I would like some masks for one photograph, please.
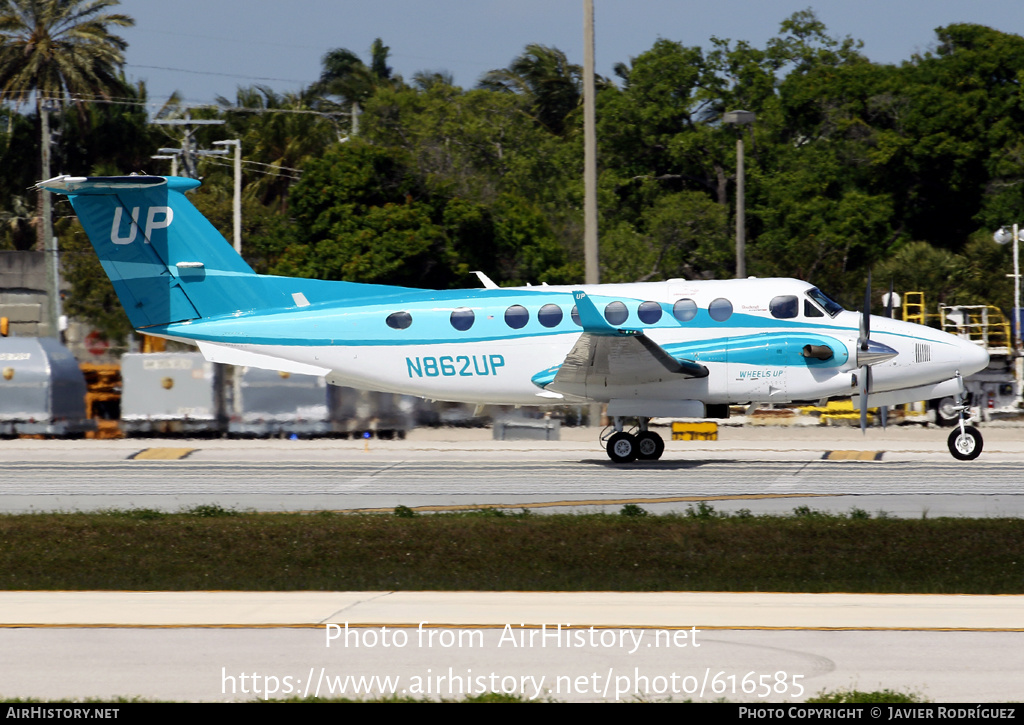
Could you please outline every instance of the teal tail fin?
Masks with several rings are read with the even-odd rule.
[[[40,188],[68,196],[133,326],[138,329],[201,318],[205,318],[288,304],[291,300],[258,276],[214,227],[192,205],[183,193],[199,185],[199,181],[175,177],[136,176],[114,177],[61,177],[39,183]]]

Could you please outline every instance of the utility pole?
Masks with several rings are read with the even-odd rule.
[[[215,141],[212,145],[229,146],[234,146],[234,182],[233,205],[233,242],[235,251],[241,254],[241,188],[242,184],[241,175],[241,143],[239,139],[230,139],[232,140]]]
[[[183,175],[189,178],[197,178],[197,157],[203,155],[225,155],[227,150],[195,150],[194,133],[194,126],[205,125],[223,125],[226,121],[212,119],[204,120],[191,118],[190,109],[186,109],[184,119],[160,119],[152,122],[157,125],[181,126],[185,127],[184,136],[181,149],[167,148],[158,149],[161,154],[181,154]]]
[[[583,90],[584,99],[585,199],[584,209],[585,219],[584,241],[585,263],[585,281],[588,285],[600,283],[598,236],[596,142],[596,114],[595,91],[594,10],[593,0],[584,0],[584,67]]]
[[[598,232],[596,140],[595,65],[594,10],[593,0],[584,0],[584,70],[583,85],[584,107],[584,145],[585,157],[584,180],[585,184],[584,221],[585,283],[589,285],[600,284]],[[589,413],[589,425],[592,427],[600,425],[603,406],[599,403],[591,403]]]
[[[50,299],[47,320],[49,335],[61,340],[60,321],[61,313],[59,259],[57,240],[53,230],[51,193],[42,192],[42,208],[41,231],[48,291]],[[56,104],[47,98],[39,101],[42,148],[42,177],[49,180],[52,176],[51,167],[51,151],[52,141],[49,120],[49,114]]]

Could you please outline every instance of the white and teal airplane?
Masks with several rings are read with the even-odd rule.
[[[793,279],[687,280],[625,284],[434,290],[257,275],[183,195],[200,182],[183,178],[132,175],[121,177],[56,177],[38,186],[69,197],[134,327],[143,333],[196,344],[209,361],[323,376],[333,384],[467,403],[529,405],[604,403],[615,427],[605,446],[612,461],[655,460],[663,454],[664,442],[647,424],[652,417],[726,417],[729,404],[786,403],[852,396],[865,423],[868,398],[874,407],[957,395],[961,403],[961,421],[948,443],[954,457],[972,460],[982,451],[979,431],[965,424],[962,377],[987,367],[988,354],[975,344],[931,328],[843,309],[811,284]],[[627,432],[624,421],[638,419],[636,432]]]

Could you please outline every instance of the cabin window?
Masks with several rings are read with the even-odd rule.
[[[387,317],[386,324],[393,329],[400,330],[408,328],[412,322],[412,318],[410,313],[403,311],[393,313]]]
[[[560,324],[563,318],[563,311],[557,304],[546,304],[539,309],[538,314],[538,320],[545,328],[553,328]]]
[[[504,317],[506,323],[510,328],[517,329],[523,328],[529,321],[529,313],[526,308],[520,305],[512,305],[506,311]]]
[[[572,322],[577,326],[582,327],[582,325],[578,310],[578,306],[574,305],[571,310],[570,315]]]
[[[628,317],[628,309],[625,304],[619,301],[615,301],[608,304],[605,309],[604,315],[609,324],[614,325],[622,324]]]
[[[823,317],[824,313],[816,306],[808,300],[804,300],[804,317]]]
[[[466,308],[460,308],[453,311],[450,318],[451,325],[457,330],[462,331],[466,331],[470,329],[474,323],[475,317],[473,310]]]
[[[679,322],[687,322],[693,319],[696,315],[698,309],[696,303],[691,299],[684,298],[677,301],[673,307],[673,315]]]
[[[662,315],[662,309],[660,304],[652,301],[645,301],[640,304],[638,308],[638,316],[641,321],[646,324],[654,324],[658,322]]]
[[[775,296],[770,302],[769,309],[773,317],[780,319],[791,319],[797,317],[799,312],[799,305],[798,298],[793,295]]]
[[[733,306],[731,302],[724,298],[717,298],[710,303],[708,310],[709,314],[712,319],[719,322],[723,322],[730,318],[733,312]]]

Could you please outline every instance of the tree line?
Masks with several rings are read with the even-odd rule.
[[[731,277],[735,268],[733,237],[737,132],[746,139],[747,274],[805,278],[856,309],[870,268],[878,289],[923,290],[930,302],[1013,305],[1010,252],[991,241],[996,227],[1024,220],[1024,37],[962,23],[937,29],[936,48],[896,65],[873,63],[854,39],[833,37],[809,9],[788,17],[764,47],[714,37],[702,48],[662,39],[597,83],[601,275],[604,282]],[[477,285],[471,271],[481,269],[501,285],[582,282],[582,69],[556,48],[531,44],[506,67],[489,71],[470,89],[459,88],[445,72],[422,72],[404,80],[388,66],[389,48],[378,38],[366,60],[346,48],[325,53],[320,77],[295,94],[252,85],[208,107],[186,109],[176,98],[150,113],[144,84],[129,85],[116,73],[95,74],[100,85],[51,84],[47,93],[61,102],[52,115],[54,170],[74,174],[169,173],[153,153],[180,140],[174,127],[153,125],[153,117],[219,119],[225,124],[197,129],[199,146],[237,137],[244,151],[243,255],[259,272],[438,288]],[[72,0],[0,2],[0,156],[0,249],[33,248],[38,211],[27,189],[39,178],[40,108],[25,113],[24,88],[16,95],[11,8],[45,5],[83,5]],[[128,328],[68,206],[56,207],[64,270],[74,286],[66,308],[117,337]],[[194,195],[196,205],[230,238],[233,172],[224,158],[199,161],[204,184]],[[724,125],[723,113],[738,108],[757,114],[752,127]],[[107,52],[111,69],[124,61]]]

